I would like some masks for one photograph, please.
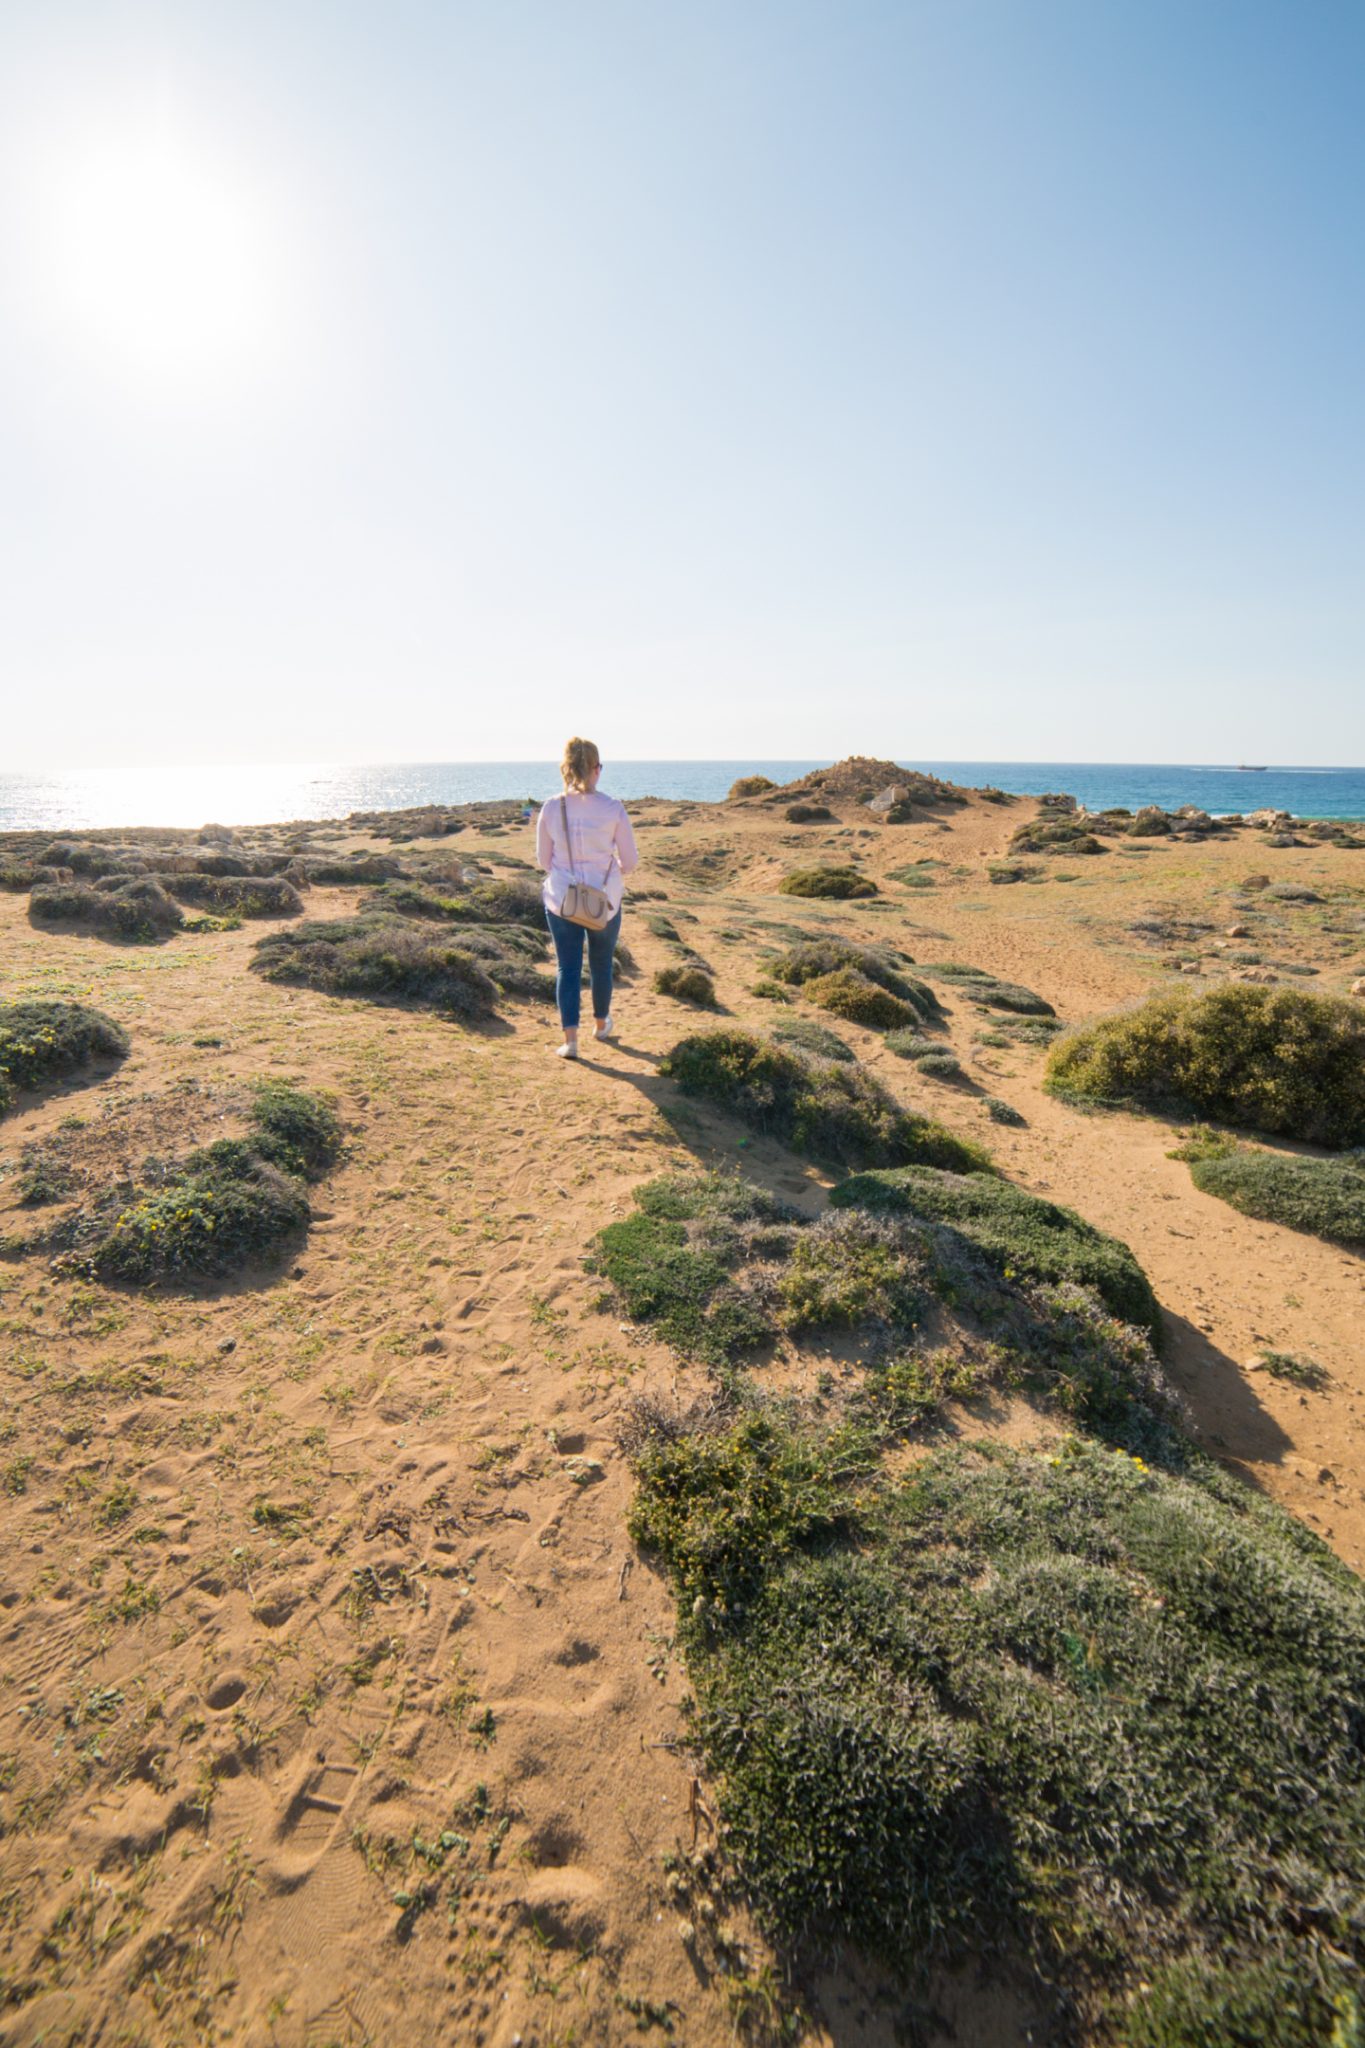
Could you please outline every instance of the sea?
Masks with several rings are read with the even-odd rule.
[[[65,832],[121,826],[162,826],[192,830],[210,822],[233,826],[342,818],[352,812],[513,798],[539,802],[560,787],[554,762],[344,764],[194,765],[140,769],[102,768],[44,774],[0,774],[0,828]],[[992,785],[1021,795],[1066,791],[1088,808],[1195,805],[1214,814],[1272,807],[1306,818],[1365,819],[1365,768],[1292,766],[905,760],[899,765],[969,786]],[[678,800],[719,801],[739,776],[762,773],[781,785],[826,764],[815,760],[613,761],[604,773],[603,786],[622,798],[652,796]]]

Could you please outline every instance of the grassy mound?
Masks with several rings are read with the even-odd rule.
[[[252,967],[268,980],[392,1003],[412,1002],[465,1018],[492,1014],[500,992],[545,994],[549,986],[512,947],[489,932],[462,933],[458,943],[441,932],[423,928],[416,920],[368,916],[334,921],[310,921],[266,936],[256,944]]]
[[[941,1008],[935,993],[916,977],[904,975],[882,952],[837,939],[821,939],[802,942],[770,962],[770,973],[779,981],[797,988],[845,969],[854,971],[911,1006],[927,1019]]]
[[[403,875],[402,863],[396,857],[370,854],[345,860],[308,858],[302,863],[311,883],[327,886],[373,886]]]
[[[1365,1143],[1365,1008],[1345,1000],[1255,984],[1222,987],[1197,998],[1162,996],[1133,1011],[1085,1027],[1055,1045],[1047,1064],[1045,1085],[1061,1097],[1107,1105],[1130,1104],[1191,1111],[1208,1118],[1340,1150]]]
[[[808,898],[829,898],[843,900],[871,898],[880,893],[876,883],[853,868],[846,866],[827,866],[791,872],[779,884],[779,893]]]
[[[720,1175],[670,1176],[636,1189],[636,1212],[598,1233],[587,1268],[609,1281],[623,1310],[634,1320],[648,1322],[683,1355],[721,1364],[770,1341],[777,1333],[773,1317],[755,1292],[733,1282],[731,1271],[789,1212],[744,1181]]]
[[[731,786],[727,794],[727,800],[749,798],[763,795],[777,788],[777,784],[769,778],[759,773],[737,779]]]
[[[990,1008],[1025,1016],[1051,1017],[1055,1015],[1054,1007],[1035,992],[1020,985],[1004,981],[981,969],[954,962],[931,965],[923,971],[936,978],[947,981],[968,1000],[984,1008]]]
[[[198,873],[161,877],[167,893],[182,903],[217,910],[226,910],[248,918],[292,917],[303,913],[303,900],[290,881],[279,875],[245,875]]]
[[[812,1056],[848,1063],[856,1060],[854,1052],[839,1035],[812,1019],[797,1017],[780,1020],[770,1028],[770,1036],[780,1044],[791,1045]]]
[[[793,1000],[789,991],[777,981],[761,976],[750,988],[750,994],[759,999],[784,1005],[790,1005]]]
[[[34,887],[29,898],[29,920],[38,927],[78,927],[117,941],[148,943],[163,939],[182,928],[183,914],[159,881],[152,877],[108,878],[115,886],[101,888],[85,882],[43,883]]]
[[[41,1000],[0,1005],[0,1113],[11,1104],[17,1090],[34,1090],[87,1066],[91,1061],[123,1059],[131,1048],[127,1032],[102,1013],[81,1004]]]
[[[279,1257],[307,1226],[311,1214],[305,1183],[323,1176],[335,1162],[341,1145],[341,1126],[327,1099],[280,1083],[268,1083],[258,1090],[250,1111],[248,1136],[224,1140],[192,1154],[156,1188],[140,1192],[118,1215],[90,1254],[89,1269],[103,1279],[145,1285],[167,1278],[227,1275],[255,1262]]]
[[[656,971],[652,984],[655,992],[701,1007],[716,1008],[716,992],[712,976],[701,967],[686,965],[674,965]]]
[[[857,1067],[822,1060],[814,1062],[738,1028],[700,1033],[681,1040],[661,1062],[659,1072],[676,1080],[684,1093],[709,1099],[757,1130],[777,1138],[813,1158],[854,1166],[903,1165],[919,1162],[961,1171],[990,1170],[986,1153],[933,1122],[905,1111],[881,1085]]]
[[[995,1176],[936,1171],[919,1166],[899,1170],[864,1172],[845,1181],[830,1192],[833,1206],[904,1213],[926,1222],[946,1223],[977,1247],[1004,1275],[1048,1283],[1073,1282],[1092,1288],[1115,1315],[1158,1336],[1160,1327],[1158,1306],[1144,1272],[1126,1244],[1094,1228],[1073,1211],[1047,1201]]]
[[[804,984],[804,992],[810,1001],[843,1019],[875,1029],[901,1028],[918,1020],[919,1012],[915,1007],[879,985],[855,968],[842,967],[829,974],[817,977]]]
[[[800,824],[832,821],[835,815],[826,805],[797,802],[786,807],[784,817],[787,822]]]
[[[1170,1473],[1081,1438],[1053,1457],[1005,1449],[937,1451],[900,1479],[879,1467],[876,1441],[849,1426],[805,1426],[761,1409],[709,1428],[656,1428],[639,1447],[632,1532],[672,1576],[698,1725],[733,1854],[766,1925],[790,1944],[845,1937],[905,1974],[926,1955],[957,1962],[999,1942],[1022,1956],[1093,2037],[1188,2048],[1264,2040],[1321,2048],[1365,1942],[1351,1905],[1365,1853],[1365,1796],[1358,1733],[1365,1660],[1365,1599],[1357,1582],[1291,1519],[1201,1463]],[[1222,2031],[1238,2004],[1265,2032]]]
[[[1188,1161],[1195,1186],[1250,1216],[1277,1223],[1342,1245],[1365,1247],[1365,1155],[1326,1160],[1277,1154],[1240,1146],[1224,1138],[1201,1134],[1173,1155]]]

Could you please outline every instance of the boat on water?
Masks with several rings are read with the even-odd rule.
[[[1236,765],[1238,772],[1268,772],[1265,764],[1252,764],[1240,763]]]

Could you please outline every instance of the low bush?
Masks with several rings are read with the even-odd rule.
[[[871,898],[879,894],[877,884],[854,868],[829,866],[791,872],[779,884],[779,892],[800,897],[845,900]]]
[[[900,1057],[916,1062],[932,1055],[939,1055],[947,1049],[942,1040],[923,1035],[916,1027],[890,1031],[885,1040],[887,1049]]]
[[[624,1312],[635,1320],[651,1323],[659,1336],[685,1355],[721,1365],[774,1339],[777,1327],[757,1296],[731,1281],[731,1268],[752,1243],[754,1232],[781,1222],[789,1212],[748,1184],[722,1175],[667,1176],[635,1190],[636,1212],[597,1233],[587,1268],[609,1281]]]
[[[801,1051],[816,1057],[848,1063],[855,1061],[856,1055],[846,1042],[830,1029],[812,1019],[797,1017],[781,1020],[770,1028],[770,1036],[780,1044],[793,1045]]]
[[[1105,1105],[1131,1104],[1192,1112],[1216,1120],[1339,1150],[1365,1144],[1365,1008],[1346,1000],[1268,986],[1238,984],[1219,988],[1199,997],[1161,996],[1132,1011],[1086,1026],[1057,1043],[1048,1059],[1045,1085],[1062,1097]]]
[[[899,1336],[914,1332],[933,1294],[931,1249],[922,1235],[885,1217],[855,1210],[829,1212],[796,1235],[775,1283],[780,1320],[788,1331],[885,1326]]]
[[[763,795],[777,788],[777,784],[769,778],[759,773],[737,779],[731,786],[727,794],[727,800],[735,800]]]
[[[280,1082],[267,1082],[255,1090],[244,1138],[220,1140],[194,1153],[168,1173],[161,1186],[139,1192],[118,1214],[90,1253],[89,1269],[103,1279],[146,1285],[162,1279],[226,1275],[254,1262],[278,1257],[306,1228],[311,1216],[305,1183],[322,1177],[336,1161],[341,1146],[341,1126],[329,1099]]]
[[[917,1021],[919,1013],[916,1008],[879,985],[855,968],[843,967],[805,983],[803,991],[809,1000],[843,1019],[875,1029],[903,1027]]]
[[[306,858],[302,863],[311,883],[327,886],[374,886],[403,875],[404,870],[401,862],[393,856],[367,855],[344,860]]]
[[[90,1269],[102,1279],[147,1284],[167,1276],[222,1275],[257,1260],[275,1256],[306,1227],[311,1210],[301,1183],[249,1154],[214,1159],[211,1147],[201,1164],[131,1202],[90,1257]]]
[[[777,980],[798,987],[848,968],[915,1008],[923,1018],[933,1016],[941,1007],[935,993],[919,979],[903,974],[893,963],[877,950],[838,939],[804,940],[770,963],[770,971]]]
[[[33,887],[39,872],[35,865],[25,862],[0,862],[0,890],[13,893],[26,893]]]
[[[917,1057],[916,1064],[919,1072],[931,1078],[956,1082],[967,1079],[966,1072],[958,1058],[949,1050],[936,1048],[930,1052]]]
[[[832,821],[835,815],[827,806],[797,802],[786,807],[784,814],[786,821],[799,824]]]
[[[905,1165],[916,1161],[966,1171],[991,1169],[985,1151],[931,1121],[908,1112],[882,1086],[860,1068],[825,1060],[813,1061],[738,1028],[703,1032],[679,1041],[661,1063],[659,1072],[676,1080],[683,1093],[709,1099],[759,1131],[779,1139],[811,1157],[854,1166]]]
[[[1365,1850],[1357,1710],[1365,1675],[1365,1605],[1358,1582],[1286,1515],[1201,1463],[1170,1474],[1084,1438],[1052,1456],[997,1446],[934,1451],[899,1478],[881,1466],[869,1437],[752,1408],[708,1427],[656,1428],[639,1447],[631,1532],[669,1572],[697,1710],[696,1725],[733,1855],[768,1933],[795,1945],[846,1939],[903,1973],[928,1954],[953,1967],[1003,1945],[1076,2020],[1078,2037],[1173,2048],[1320,2047],[1352,1999],[1365,1941],[1348,1908]]]
[[[1073,1282],[1093,1289],[1114,1314],[1158,1337],[1161,1325],[1156,1300],[1145,1274],[1127,1245],[1090,1225],[1075,1212],[1031,1194],[1007,1181],[975,1172],[964,1174],[912,1166],[896,1171],[873,1171],[856,1175],[831,1190],[831,1205],[905,1214],[920,1221],[944,1223],[975,1245],[1005,1277],[1048,1283]]]
[[[11,1104],[16,1092],[38,1090],[95,1062],[122,1060],[130,1050],[130,1040],[123,1028],[99,1011],[77,1003],[39,1000],[0,1005],[0,1113]]]
[[[789,1006],[793,999],[788,991],[781,983],[762,976],[758,981],[751,985],[750,993],[758,999]]]
[[[718,1005],[713,977],[702,968],[690,965],[674,965],[656,971],[652,985],[656,992],[700,1007],[714,1008]]]
[[[289,881],[278,875],[239,875],[200,873],[161,877],[166,892],[182,903],[234,912],[246,918],[292,917],[303,913],[303,899]]]
[[[411,1002],[467,1018],[491,1015],[501,990],[512,993],[547,993],[549,984],[490,934],[462,933],[459,944],[442,932],[426,930],[417,921],[391,917],[363,917],[343,920],[307,922],[270,934],[256,943],[252,967],[267,980],[391,1003]]]
[[[58,927],[75,926],[114,940],[144,943],[165,939],[183,926],[182,912],[159,882],[149,876],[118,881],[115,887],[103,888],[84,882],[37,884],[29,895],[29,919],[36,926]]]
[[[1174,1156],[1187,1159],[1195,1187],[1221,1199],[1248,1216],[1281,1224],[1341,1245],[1365,1247],[1365,1154],[1324,1160],[1269,1152],[1238,1146],[1213,1148],[1196,1146],[1180,1149]]]

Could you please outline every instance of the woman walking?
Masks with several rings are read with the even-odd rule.
[[[555,1053],[566,1059],[577,1059],[584,940],[588,949],[595,1040],[608,1040],[613,1034],[611,1007],[614,951],[620,930],[625,875],[637,868],[639,857],[625,805],[597,789],[602,766],[596,745],[577,737],[567,742],[561,766],[564,793],[543,805],[537,822],[537,863],[546,873],[542,896],[557,958],[557,999],[564,1040]]]

